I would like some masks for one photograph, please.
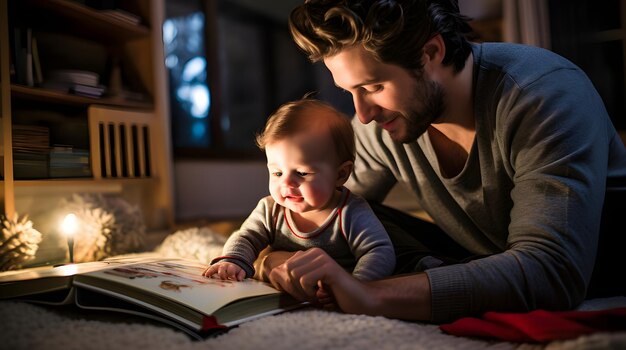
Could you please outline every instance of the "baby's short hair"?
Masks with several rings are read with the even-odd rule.
[[[285,103],[278,108],[275,112],[271,114],[267,121],[263,132],[257,135],[256,139],[256,143],[259,148],[264,150],[267,144],[289,137],[306,130],[314,123],[324,121],[331,135],[340,162],[351,161],[355,161],[355,149],[354,132],[349,117],[326,102],[312,98],[306,97],[301,99]]]

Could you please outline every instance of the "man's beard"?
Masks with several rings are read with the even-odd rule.
[[[442,115],[445,107],[444,102],[445,92],[438,82],[421,80],[420,79],[416,81],[415,94],[409,101],[415,102],[419,101],[423,103],[421,110],[417,110],[408,108],[406,112],[401,113],[403,118],[406,122],[406,133],[398,137],[397,142],[408,143],[413,142],[422,135],[435,120]]]

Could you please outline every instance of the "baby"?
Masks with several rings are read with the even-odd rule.
[[[390,238],[366,201],[343,186],[351,174],[355,158],[355,145],[353,131],[348,117],[324,102],[314,99],[307,98],[283,104],[268,120],[264,130],[257,138],[257,144],[266,154],[269,177],[269,191],[271,195],[261,199],[256,207],[238,230],[231,234],[223,249],[223,255],[213,260],[210,267],[204,272],[203,276],[240,281],[255,275],[254,262],[261,251],[269,245],[274,250],[295,251],[318,247],[324,250],[341,265],[361,280],[375,280],[391,275],[395,266],[395,254]]]

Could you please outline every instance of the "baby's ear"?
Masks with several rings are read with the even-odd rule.
[[[336,187],[339,187],[345,184],[352,172],[354,164],[353,161],[345,161],[345,162],[341,164],[338,168],[337,174]]]

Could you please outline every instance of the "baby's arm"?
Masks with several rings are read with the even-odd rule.
[[[246,276],[246,271],[236,264],[226,261],[218,261],[212,265],[204,271],[203,276],[208,277],[212,277],[216,275],[223,280],[231,280],[242,281]]]
[[[348,242],[357,261],[356,265],[352,273],[356,278],[363,281],[380,279],[389,276],[393,273],[395,266],[395,252],[391,241],[384,227],[367,203],[363,200],[357,197],[344,209],[344,230]]]
[[[217,276],[222,279],[236,280],[240,281],[248,277],[253,277],[255,273],[253,264],[260,251],[267,247],[271,239],[270,225],[267,223],[272,223],[274,202],[269,195],[258,202],[257,206],[243,223],[241,227],[230,235],[225,244],[222,251],[222,256],[214,258],[211,262],[211,266],[203,272],[203,276],[212,277]]]

